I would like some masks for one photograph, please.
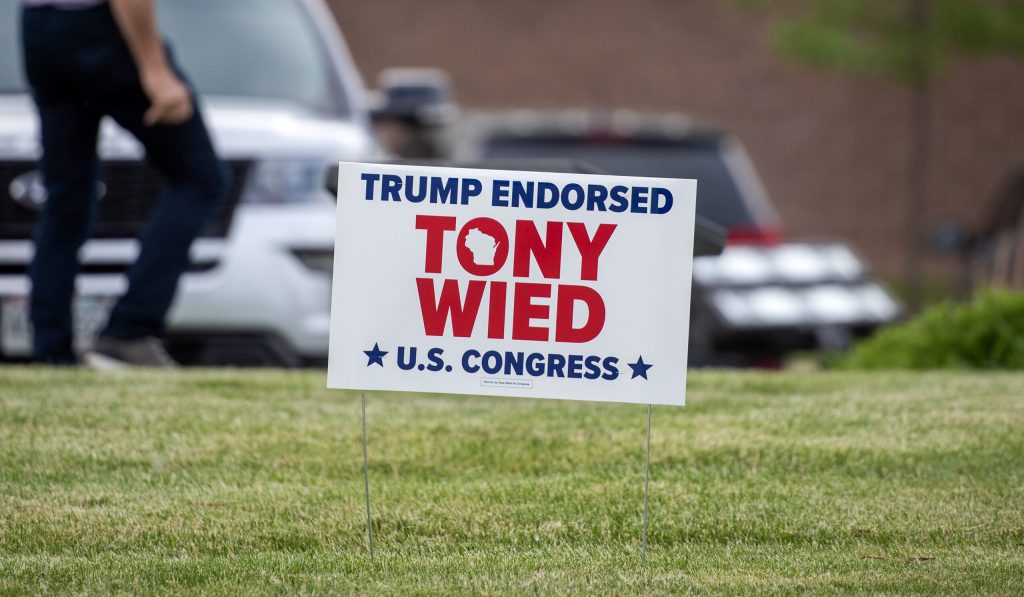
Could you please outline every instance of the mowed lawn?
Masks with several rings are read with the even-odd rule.
[[[366,547],[359,394],[325,390],[323,372],[210,371],[109,376],[86,371],[0,367],[0,594],[57,593],[461,593],[622,594],[782,592],[1024,594],[1024,374],[802,373],[692,372],[686,408],[653,408],[649,559],[640,564],[645,405],[372,393],[368,397],[369,450],[377,558],[371,565]]]

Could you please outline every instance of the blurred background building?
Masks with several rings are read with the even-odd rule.
[[[860,77],[818,71],[790,62],[772,48],[772,17],[746,11],[730,0],[646,0],[474,1],[460,0],[357,2],[331,0],[331,7],[343,28],[361,72],[372,87],[381,68],[398,65],[439,67],[450,72],[459,101],[467,108],[546,107],[620,108],[681,112],[716,123],[738,135],[745,142],[780,212],[787,234],[797,237],[835,237],[850,240],[879,274],[899,283],[905,254],[910,98],[909,88],[880,77]],[[926,229],[954,219],[972,228],[981,225],[996,202],[999,189],[1024,160],[1024,63],[1003,56],[957,60],[935,81],[932,116],[932,163],[929,175]],[[932,284],[944,287],[955,281],[954,260],[931,252],[926,260],[926,276]]]

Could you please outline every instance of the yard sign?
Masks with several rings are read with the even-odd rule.
[[[471,394],[680,405],[684,403],[696,190],[696,181],[688,180],[343,163],[339,175],[328,381],[330,388]]]

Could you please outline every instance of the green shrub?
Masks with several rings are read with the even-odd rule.
[[[927,309],[911,320],[882,329],[870,338],[856,345],[850,353],[836,360],[835,367],[849,369],[1024,369],[1024,293],[1016,293],[1003,290],[991,290],[979,294],[972,302],[964,304],[943,303]]]

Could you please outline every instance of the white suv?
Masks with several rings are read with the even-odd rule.
[[[366,93],[334,21],[321,0],[158,0],[160,21],[186,74],[201,93],[201,104],[217,149],[234,174],[229,200],[192,247],[192,267],[183,278],[170,318],[168,344],[173,355],[187,363],[297,366],[325,362],[328,344],[330,279],[334,231],[334,200],[323,187],[327,164],[378,159],[383,156],[370,131]],[[37,118],[21,72],[17,0],[0,0],[0,359],[22,359],[30,354],[27,269],[33,250],[31,234],[45,191],[35,165],[40,153]],[[159,186],[158,175],[144,164],[141,148],[130,135],[107,120],[102,126],[99,149],[102,160],[99,209],[92,239],[83,247],[74,310],[77,348],[87,345],[105,319],[114,298],[125,290],[127,271],[139,250],[136,239]]]

